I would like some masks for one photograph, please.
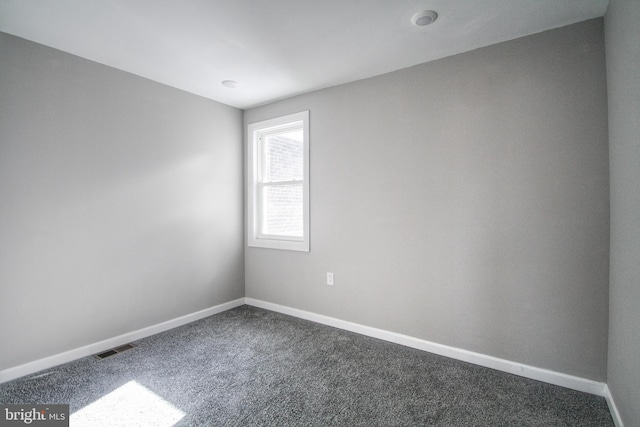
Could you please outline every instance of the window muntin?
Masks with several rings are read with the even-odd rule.
[[[249,164],[248,171],[248,210],[247,233],[249,246],[305,251],[309,251],[309,187],[308,183],[309,151],[308,111],[248,125]]]

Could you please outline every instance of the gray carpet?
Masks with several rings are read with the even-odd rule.
[[[244,306],[135,342],[136,347],[102,360],[89,357],[0,385],[0,403],[69,403],[72,414],[106,396],[114,395],[132,381],[169,403],[183,414],[176,425],[183,426],[593,426],[613,426],[613,421],[603,398],[519,377],[249,306]],[[117,425],[116,411],[99,419],[101,425]],[[139,403],[137,411],[145,411],[144,404]]]

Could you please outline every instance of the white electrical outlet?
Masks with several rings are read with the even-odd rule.
[[[333,286],[334,284],[334,274],[331,272],[327,272],[327,285]]]

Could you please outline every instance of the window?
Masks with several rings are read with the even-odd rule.
[[[247,191],[248,199],[247,238],[248,246],[303,251],[309,252],[309,111],[297,113],[248,125],[248,168]]]

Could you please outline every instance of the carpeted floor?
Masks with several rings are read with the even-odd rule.
[[[0,385],[0,403],[70,403],[71,425],[126,425],[237,426],[614,426],[604,398],[523,378],[249,306],[243,306],[136,342],[134,348],[102,360],[89,357]]]

